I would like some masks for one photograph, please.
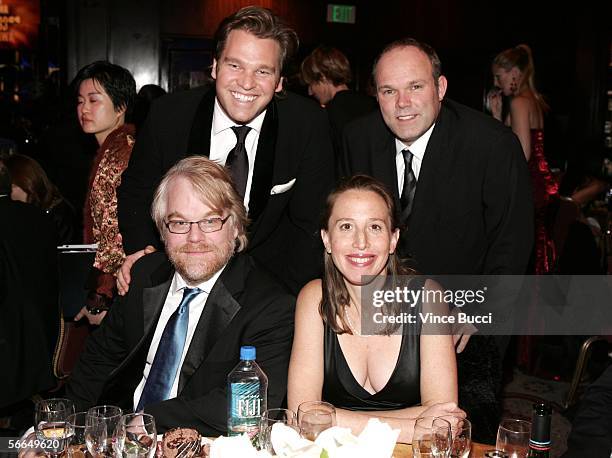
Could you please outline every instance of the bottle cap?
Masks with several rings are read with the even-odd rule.
[[[254,346],[242,346],[240,349],[240,359],[243,360],[252,361],[256,359],[256,350]]]

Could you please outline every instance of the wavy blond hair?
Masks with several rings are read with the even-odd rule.
[[[168,191],[170,184],[178,178],[184,178],[188,180],[201,201],[219,213],[227,211],[231,217],[232,222],[238,233],[236,240],[236,252],[243,251],[247,245],[246,229],[248,225],[247,213],[242,200],[236,191],[227,170],[222,166],[203,156],[192,156],[181,160],[172,167],[165,175],[156,190],[151,208],[151,214],[163,241],[165,237],[165,220],[167,211]]]

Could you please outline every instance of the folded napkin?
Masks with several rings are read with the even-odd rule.
[[[348,428],[336,427],[329,428],[321,433],[314,442],[304,439],[293,429],[281,423],[273,425],[270,439],[277,456],[288,458],[391,458],[400,431],[391,429],[389,425],[377,419],[370,419],[359,436],[354,436]],[[253,458],[270,457],[269,453],[265,451],[256,451],[248,437],[245,435],[233,437],[221,437],[215,440],[211,446],[210,458]]]

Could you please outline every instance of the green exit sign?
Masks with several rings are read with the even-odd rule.
[[[351,5],[328,4],[327,9],[327,22],[338,23],[346,23],[355,24],[355,6]]]

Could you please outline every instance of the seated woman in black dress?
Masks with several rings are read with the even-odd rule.
[[[295,410],[303,401],[322,400],[335,404],[338,425],[351,428],[354,433],[359,433],[370,418],[376,417],[401,430],[399,442],[411,442],[415,418],[420,416],[465,415],[457,406],[457,378],[455,352],[451,335],[423,335],[417,325],[404,325],[395,334],[361,335],[361,291],[363,275],[385,275],[394,276],[413,273],[402,265],[394,253],[399,236],[393,198],[382,184],[369,176],[354,176],[342,183],[328,197],[321,233],[326,250],[324,279],[311,281],[303,288],[298,297],[295,320],[295,334],[289,370],[288,393],[288,408]],[[426,291],[439,288],[432,280],[420,280]],[[441,306],[425,302],[416,308],[425,312]]]

